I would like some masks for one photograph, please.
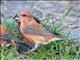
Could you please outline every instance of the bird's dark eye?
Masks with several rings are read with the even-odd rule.
[[[22,15],[24,17],[27,15]]]

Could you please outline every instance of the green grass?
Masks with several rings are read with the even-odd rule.
[[[0,47],[0,52],[1,50],[0,55],[1,60],[24,60],[24,59],[26,60],[80,60],[80,45],[75,45],[71,43],[68,39],[64,39],[66,40],[52,42],[46,45],[43,45],[39,46],[39,47],[36,51],[31,53],[27,55],[25,55],[27,56],[23,59],[20,59],[16,54],[16,47],[14,46],[10,48],[6,48],[6,46]],[[5,20],[5,24],[8,29],[10,33],[9,33],[13,39],[16,39],[14,40],[18,41],[23,37],[21,37],[17,28],[18,28],[16,24],[16,21],[14,24],[12,20]],[[55,26],[56,22],[54,25],[54,21],[53,23],[52,32],[54,32],[56,34],[63,34],[59,31],[63,28],[64,24],[64,21],[66,16],[71,12],[72,8],[72,5],[64,15],[61,20],[60,23],[59,23],[56,25]],[[69,36],[70,32],[66,34],[66,38]],[[47,29],[47,23],[46,21],[45,26]],[[52,17],[49,16],[51,18],[49,18],[51,21]],[[61,27],[58,29],[56,28]]]
[[[74,45],[67,41],[55,41],[57,42],[52,42],[47,45],[42,45],[35,51],[37,52],[33,52],[28,55],[27,54],[25,59],[32,60],[49,60],[47,59],[54,60],[80,60],[80,46]],[[1,60],[15,60],[13,59],[17,60],[21,60],[17,57],[19,56],[16,56],[16,52],[14,47],[10,48],[12,49],[5,49],[4,51],[4,47],[2,50],[1,48]]]
[[[37,59],[45,60],[49,60],[47,59],[54,60],[67,60],[78,59],[79,60],[80,59],[79,55],[80,57],[80,46],[76,46],[69,43],[70,42],[62,41],[55,41],[57,42],[53,42],[45,46],[43,45],[39,48],[41,49],[38,49],[36,53],[33,53],[31,54],[26,58],[31,59],[36,59],[39,60]],[[78,54],[77,55],[77,53],[78,53]]]

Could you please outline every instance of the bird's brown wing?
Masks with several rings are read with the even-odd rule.
[[[43,27],[44,28],[39,29],[35,28],[31,25],[29,25],[25,27],[23,31],[24,31],[24,33],[32,35],[44,36],[45,35],[53,35],[53,34]]]

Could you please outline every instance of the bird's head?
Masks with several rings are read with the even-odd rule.
[[[25,11],[20,11],[19,13],[15,15],[13,19],[15,19],[18,23],[22,20],[25,20],[26,17],[26,20],[30,20],[31,17],[32,19],[32,14],[29,13]]]
[[[15,19],[19,24],[21,21],[22,20],[27,20],[27,22],[29,22],[34,19],[36,22],[40,23],[40,21],[31,14],[25,11],[21,11],[16,15],[15,16],[13,19]]]

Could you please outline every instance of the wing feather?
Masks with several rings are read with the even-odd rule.
[[[28,26],[27,25],[25,29],[24,27],[24,31],[23,29],[24,33],[34,35],[44,36],[45,35],[53,35],[53,34],[43,27],[42,29],[38,29],[33,27],[34,26],[29,25]]]

